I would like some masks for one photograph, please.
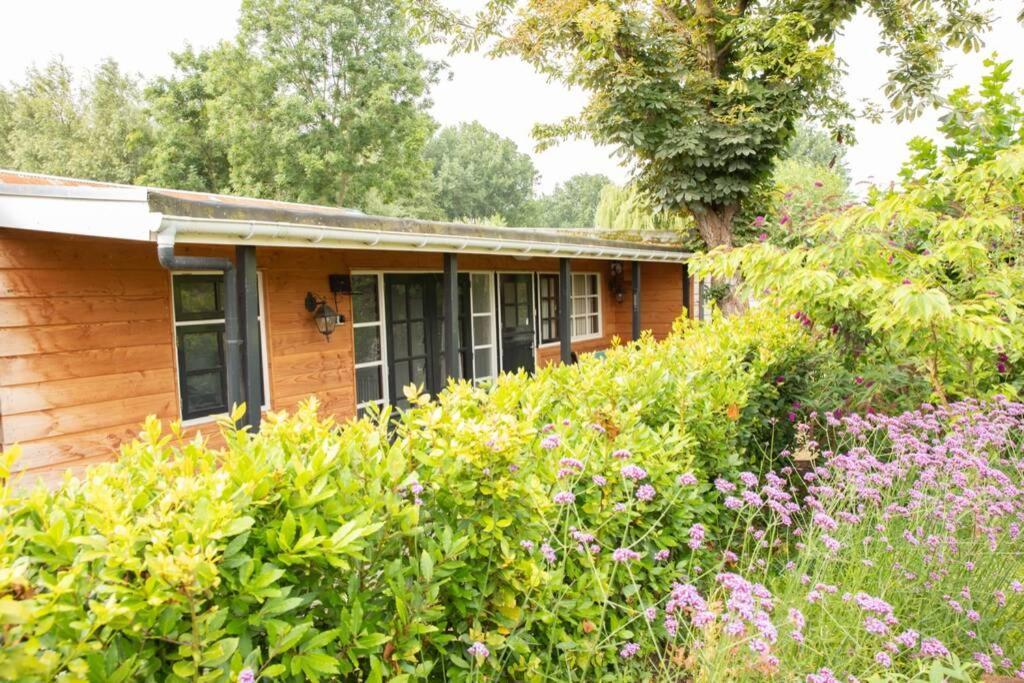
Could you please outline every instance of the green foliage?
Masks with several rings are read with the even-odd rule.
[[[793,136],[781,156],[782,161],[788,160],[811,166],[824,167],[838,174],[848,182],[849,172],[845,162],[847,146],[837,140],[837,138],[806,122],[802,122],[796,126]]]
[[[911,157],[901,170],[900,175],[905,182],[926,177],[945,164],[962,163],[971,166],[993,159],[998,152],[1016,144],[1024,144],[1024,108],[1021,104],[1024,91],[1012,92],[1007,88],[1011,75],[1012,61],[997,61],[994,57],[984,61],[989,70],[983,77],[977,99],[973,98],[969,87],[965,86],[953,90],[945,104],[938,131],[945,140],[941,150],[937,143],[926,137],[916,137],[909,142]]]
[[[1018,369],[1024,349],[1021,315],[1024,304],[1024,271],[1018,258],[1023,229],[1020,207],[1024,201],[1024,145],[1006,150],[972,167],[962,163],[941,165],[926,181],[880,197],[871,206],[857,207],[813,225],[801,235],[804,243],[787,250],[770,243],[748,245],[730,252],[715,252],[699,261],[697,271],[723,276],[741,273],[749,293],[785,310],[800,311],[807,324],[834,331],[860,367],[900,369],[926,379],[937,397],[1000,393],[1017,396],[1023,378]]]
[[[142,181],[151,185],[198,191],[214,192],[223,191],[230,187],[230,163],[224,141],[212,134],[210,128],[210,105],[214,97],[209,81],[209,74],[212,57],[210,52],[195,52],[190,47],[172,56],[176,72],[174,76],[158,78],[145,90],[150,112],[155,124],[154,143],[147,160],[147,169]]]
[[[152,419],[116,463],[103,465],[56,491],[0,489],[0,680],[228,680],[249,666],[264,680],[561,680],[567,667],[586,680],[633,679],[616,649],[641,629],[640,608],[668,589],[692,553],[684,545],[685,530],[696,521],[716,530],[726,524],[711,480],[745,465],[790,404],[827,376],[829,346],[780,317],[765,313],[699,326],[686,322],[664,344],[647,339],[574,364],[501,377],[491,388],[453,383],[435,404],[409,387],[410,411],[338,426],[307,405],[294,417],[271,415],[258,437],[226,428],[223,451],[167,433]],[[621,448],[642,464],[658,494],[650,503],[636,499],[636,483],[621,477]],[[600,552],[578,551],[573,529],[594,533]],[[627,567],[611,558],[620,546],[642,555]],[[487,644],[490,658],[469,657],[466,647],[476,640]],[[553,494],[572,487],[575,505],[556,505]],[[686,470],[699,476],[699,485],[679,485],[675,477]],[[8,480],[15,453],[5,454],[0,479]],[[549,544],[557,559],[546,562],[541,545]],[[657,550],[670,550],[667,562],[651,559]],[[581,474],[565,457],[582,462]]]
[[[534,210],[536,214],[531,224],[540,227],[569,228],[587,228],[595,226],[595,215],[603,190],[611,184],[610,178],[602,174],[576,174],[563,183],[557,185],[551,193],[536,199]]]
[[[113,60],[103,61],[80,87],[76,87],[71,71],[62,61],[55,60],[43,68],[30,68],[23,83],[14,85],[0,97],[0,162],[18,169],[125,183],[132,183],[142,174],[144,157],[150,145],[151,129],[143,109],[139,83],[134,77],[124,74]]]
[[[448,219],[478,219],[499,214],[515,224],[529,202],[538,174],[529,155],[519,151],[514,142],[491,131],[477,121],[444,128],[425,145],[424,156],[431,169],[434,181],[436,202]]]
[[[320,204],[359,206],[371,187],[379,191],[386,202],[404,194],[427,178],[420,153],[434,126],[426,112],[428,91],[440,66],[421,57],[417,41],[411,37],[408,18],[395,3],[385,0],[248,0],[242,4],[239,33],[235,44],[221,46],[211,55],[206,85],[215,93],[208,105],[210,134],[224,143],[230,165],[230,190],[241,194]]]
[[[778,163],[773,177],[774,191],[770,199],[769,209],[766,213],[767,233],[783,241],[800,239],[801,231],[826,214],[836,213],[850,206],[852,197],[845,177],[823,165],[814,165],[794,160],[784,160]]]
[[[612,230],[628,232],[659,231],[670,231],[686,235],[693,232],[693,222],[682,216],[655,211],[645,203],[643,196],[630,184],[625,186],[609,185],[602,189],[595,213],[594,222],[597,227]]]
[[[638,186],[660,209],[691,212],[708,247],[732,243],[732,221],[745,199],[770,176],[775,158],[787,147],[797,121],[809,116],[848,134],[852,111],[845,102],[839,80],[844,69],[832,46],[846,23],[861,11],[878,19],[883,52],[896,58],[885,92],[899,119],[909,118],[933,100],[943,69],[942,52],[946,45],[975,50],[989,17],[976,4],[957,0],[905,3],[877,0],[826,2],[819,0],[752,2],[745,0],[698,0],[686,2],[584,0],[558,3],[532,0],[521,6],[506,0],[490,0],[468,45],[479,45],[484,34],[501,33],[496,53],[518,55],[544,73],[590,92],[591,99],[580,115],[558,124],[537,127],[536,133],[545,141],[586,132],[598,142],[616,146],[636,168]],[[446,26],[455,30],[460,22],[453,17]]]

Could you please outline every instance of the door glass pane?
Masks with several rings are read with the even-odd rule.
[[[358,368],[356,371],[357,391],[357,403],[362,403],[382,399],[383,397],[381,375],[381,366],[373,366],[371,367]]]
[[[394,364],[393,372],[394,376],[395,386],[399,395],[402,395],[402,389],[411,382],[409,371],[409,361],[399,361]]]
[[[473,318],[474,332],[474,344],[478,346],[492,343],[492,325],[490,316],[485,315],[483,316],[476,316]]]
[[[492,365],[491,348],[476,350],[474,354],[474,374],[477,379],[494,376]]]
[[[487,274],[472,274],[472,311],[477,313],[490,312],[492,299],[491,294],[491,276]]]
[[[220,371],[210,371],[197,374],[187,375],[185,381],[185,393],[187,404],[187,413],[192,414],[199,413],[224,406],[226,402]]]
[[[408,288],[408,297],[409,315],[410,319],[422,319],[424,316],[424,297],[425,291],[422,284],[417,283]]]
[[[376,275],[357,275],[352,277],[352,291],[353,321],[358,323],[375,321],[379,320],[378,282]]]
[[[188,371],[219,368],[223,363],[220,345],[220,331],[206,329],[202,331],[190,331],[186,328],[181,333],[185,359],[185,366]]]
[[[409,355],[414,356],[426,354],[426,332],[425,323],[421,321],[409,324],[409,333],[411,346]]]
[[[380,360],[381,356],[380,333],[379,326],[368,326],[354,328],[355,362],[358,363],[372,362]]]
[[[406,287],[398,282],[391,285],[392,315],[394,320],[399,321],[405,320],[407,315],[406,308]]]
[[[418,385],[423,385],[426,381],[426,359],[415,359],[411,362],[412,366],[412,381]]]
[[[391,342],[393,345],[393,353],[396,358],[406,358],[409,356],[408,335],[408,329],[405,323],[397,322],[391,326]]]

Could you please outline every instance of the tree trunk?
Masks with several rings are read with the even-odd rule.
[[[696,222],[699,234],[706,247],[709,251],[719,247],[730,249],[733,244],[733,220],[739,208],[737,204],[729,204],[722,206],[696,206],[691,209]],[[717,280],[713,284],[729,284],[729,292],[719,303],[721,310],[727,315],[733,315],[741,313],[747,309],[747,303],[738,295],[740,281],[738,276],[725,280]]]

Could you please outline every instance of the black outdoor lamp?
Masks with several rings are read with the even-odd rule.
[[[319,332],[325,336],[325,339],[329,341],[330,336],[339,324],[344,324],[345,320],[344,316],[338,313],[335,307],[330,306],[324,298],[316,296],[311,292],[307,292],[305,299],[305,309],[312,314],[314,321]]]

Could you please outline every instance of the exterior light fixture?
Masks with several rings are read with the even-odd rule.
[[[624,300],[625,289],[624,278],[624,270],[622,261],[616,260],[610,262],[610,272],[609,285],[616,302],[621,304]]]
[[[335,330],[338,325],[346,323],[343,315],[338,313],[335,307],[330,306],[325,299],[316,295],[311,292],[307,292],[304,304],[307,311],[312,314],[315,323],[318,331],[329,341],[330,336]]]

